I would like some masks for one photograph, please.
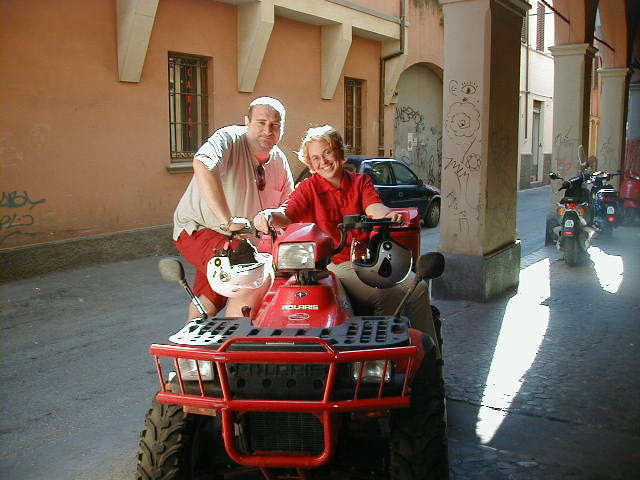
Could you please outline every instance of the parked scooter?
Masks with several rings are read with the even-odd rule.
[[[575,266],[585,257],[587,248],[591,245],[591,240],[596,232],[595,228],[591,224],[592,211],[591,204],[591,195],[587,187],[587,182],[591,176],[586,172],[587,166],[582,146],[579,150],[581,172],[575,177],[565,179],[553,172],[549,173],[550,178],[556,180],[562,180],[562,184],[558,191],[565,190],[563,197],[557,204],[557,210],[558,224],[552,228],[554,239],[558,249],[563,251],[566,263],[570,266]]]
[[[606,236],[610,236],[614,228],[618,227],[619,219],[618,213],[619,199],[618,193],[615,189],[609,182],[611,178],[617,175],[621,175],[621,172],[603,172],[599,171],[593,173],[588,181],[592,185],[591,190],[593,205],[593,219],[592,223],[599,235]]]
[[[631,224],[635,219],[640,218],[640,176],[631,171],[627,171],[621,184],[620,193],[620,197],[622,212],[622,224]]]

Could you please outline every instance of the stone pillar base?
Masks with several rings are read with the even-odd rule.
[[[443,253],[445,257],[445,270],[441,278],[432,281],[432,293],[435,298],[446,299],[463,299],[484,302],[516,288],[519,282],[521,251],[521,244],[518,240],[512,244],[492,254],[483,256]]]

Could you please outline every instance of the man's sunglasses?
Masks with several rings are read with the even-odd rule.
[[[257,187],[260,191],[264,190],[266,184],[265,171],[264,167],[260,164],[257,168],[257,176],[256,181]]]

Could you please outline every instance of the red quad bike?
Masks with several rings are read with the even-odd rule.
[[[410,290],[392,316],[354,315],[350,301],[335,275],[326,268],[332,255],[344,247],[348,231],[355,228],[383,235],[407,234],[407,229],[387,220],[374,220],[351,214],[340,224],[342,243],[333,250],[331,238],[312,223],[291,224],[284,233],[272,236],[276,277],[254,320],[244,317],[207,318],[200,304],[201,315],[170,338],[171,344],[151,344],[150,353],[154,357],[161,385],[145,418],[145,427],[141,436],[136,479],[186,480],[237,478],[295,479],[384,478],[395,480],[448,479],[448,463],[444,387],[441,362],[436,357],[436,339],[410,328],[409,320],[401,314]],[[442,275],[445,260],[438,252],[420,256],[416,266],[416,282]],[[158,263],[163,278],[180,283],[197,306],[198,302],[185,280],[183,266],[177,259],[165,258]],[[438,334],[440,338],[439,312],[432,306]]]

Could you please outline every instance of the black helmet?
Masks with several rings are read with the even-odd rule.
[[[368,245],[354,239],[352,243],[351,254],[351,259],[359,279],[369,286],[377,288],[389,288],[403,281],[408,275],[412,266],[412,253],[410,249],[395,241],[385,229],[377,234],[373,234]]]

